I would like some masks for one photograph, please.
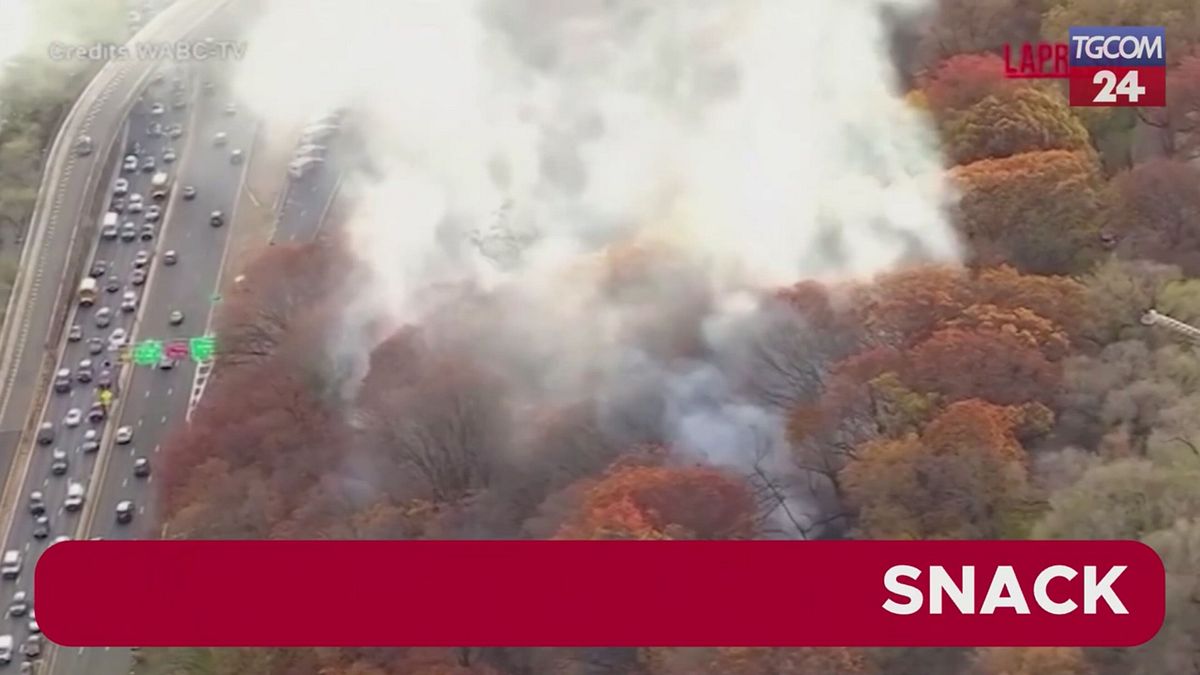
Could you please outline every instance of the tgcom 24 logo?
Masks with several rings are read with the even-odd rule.
[[[1004,45],[1005,76],[1020,79],[1066,78],[1069,83],[1069,101],[1071,106],[1146,107],[1160,107],[1166,105],[1166,52],[1164,27],[1145,26],[1123,27],[1101,26],[1070,27],[1067,43],[1031,42],[1015,46]]]

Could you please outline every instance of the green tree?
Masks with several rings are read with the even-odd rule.
[[[1075,484],[1050,496],[1050,510],[1034,528],[1034,539],[1136,539],[1171,526],[1179,519],[1200,516],[1200,491],[1196,490],[1200,472],[1165,468],[1143,459],[1128,459],[1113,462],[1090,470]]]
[[[1033,151],[1052,150],[1090,151],[1088,132],[1060,94],[1052,90],[1032,87],[1022,87],[995,92],[966,109],[949,115],[941,127],[949,156],[954,163],[961,165],[988,158],[1002,158]]]
[[[1144,335],[1145,329],[1140,323],[1141,314],[1155,305],[1155,299],[1167,283],[1180,278],[1181,272],[1177,267],[1146,261],[1127,260],[1113,257],[1104,261],[1081,279],[1085,288],[1085,317],[1082,322],[1081,335],[1085,340],[1102,346],[1122,340]]]

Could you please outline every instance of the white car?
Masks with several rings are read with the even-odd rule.
[[[127,334],[124,328],[117,328],[109,335],[109,351],[118,351],[126,344]]]
[[[82,420],[82,411],[78,408],[71,408],[64,418],[63,423],[67,428],[74,428],[79,426]]]
[[[117,429],[115,439],[116,443],[123,445],[128,444],[131,442],[133,435],[133,428],[129,426],[123,426]]]
[[[125,172],[133,172],[137,170],[139,163],[137,155],[129,154],[124,159],[122,169]]]
[[[121,177],[116,180],[114,185],[113,194],[117,196],[124,195],[128,192],[129,187],[129,183],[128,179],[124,177]]]
[[[224,132],[218,132],[214,137],[213,142],[215,146],[219,147],[225,145],[227,141],[227,134]]]
[[[64,510],[71,512],[80,510],[83,504],[85,495],[85,489],[82,483],[77,482],[73,482],[68,485],[67,495],[64,501]]]
[[[127,291],[123,294],[121,308],[122,312],[134,312],[137,308],[137,302],[138,302],[136,294],[132,291]]]

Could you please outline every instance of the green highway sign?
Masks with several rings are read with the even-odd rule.
[[[163,342],[159,340],[145,340],[134,346],[132,357],[135,364],[155,366],[161,359],[163,355]]]
[[[204,361],[212,359],[215,353],[215,336],[203,336],[201,337],[194,337],[189,340],[189,344],[191,356],[197,362]]]

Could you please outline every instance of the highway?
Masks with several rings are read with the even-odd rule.
[[[228,102],[219,85],[216,95],[199,99],[191,143],[181,162],[178,184],[197,186],[195,201],[175,200],[159,248],[179,251],[179,264],[152,272],[136,333],[136,340],[184,338],[205,333],[217,304],[213,303],[229,250],[230,226],[211,228],[207,217],[215,208],[224,211],[228,222],[234,222],[244,191],[244,182],[257,125],[243,110],[228,116],[223,109]],[[186,359],[171,371],[132,366],[115,413],[120,419],[109,423],[110,430],[124,425],[133,428],[133,440],[127,445],[115,445],[107,438],[92,496],[94,509],[86,514],[79,536],[121,540],[160,537],[155,474],[163,444],[185,421],[196,365]],[[274,241],[299,241],[315,239],[339,182],[339,174],[332,170],[305,176],[294,184],[281,211]],[[132,652],[123,648],[56,648],[47,662],[45,673],[103,675],[125,675],[133,665]],[[116,523],[116,505],[123,500],[133,501],[136,515],[130,524]],[[140,457],[149,457],[153,471],[143,479],[134,475],[134,461]],[[234,166],[229,163],[230,150],[240,147],[247,156],[244,165]],[[168,317],[173,310],[181,310],[186,318],[181,326],[169,326]],[[211,141],[218,131],[227,134],[227,146],[217,148]]]
[[[71,263],[92,247],[90,223],[95,223],[102,205],[95,203],[96,188],[107,165],[105,161],[111,141],[118,138],[132,100],[156,64],[144,61],[126,60],[107,63],[94,78],[68,114],[49,152],[30,228],[0,338],[0,470],[7,478],[0,506],[7,512],[16,506],[25,463],[32,456],[27,427],[35,405],[48,384],[49,360],[60,349],[59,332],[63,329],[60,299],[78,283]],[[223,6],[224,1],[184,0],[161,12],[137,35],[136,42],[175,39],[202,25],[203,21]],[[72,147],[81,135],[92,136],[96,147],[91,156],[78,157]]]

